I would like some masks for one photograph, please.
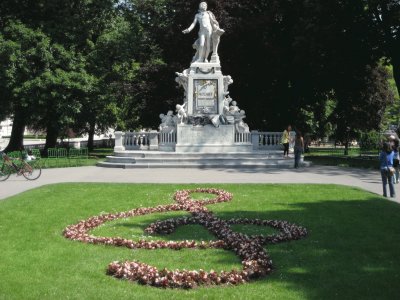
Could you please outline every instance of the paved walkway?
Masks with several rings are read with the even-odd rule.
[[[0,182],[0,200],[8,197],[43,185],[66,182],[102,182],[106,183],[111,182],[134,183],[304,183],[337,184],[359,187],[365,190],[378,194],[382,194],[381,178],[379,172],[375,170],[356,169],[352,168],[330,167],[315,166],[298,170],[273,168],[263,169],[171,169],[164,168],[156,169],[124,169],[93,167],[66,168],[48,169],[42,170],[42,175],[37,181],[27,181],[24,177],[13,175],[5,182]],[[400,194],[400,185],[394,185],[398,195]],[[399,198],[393,200],[400,203]]]

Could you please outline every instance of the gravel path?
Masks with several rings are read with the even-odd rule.
[[[93,182],[106,183],[110,182],[133,183],[308,183],[331,184],[338,184],[358,187],[376,194],[382,194],[381,178],[379,172],[375,170],[356,169],[352,168],[330,167],[315,166],[297,170],[272,168],[264,169],[168,169],[164,168],[156,169],[131,169],[103,168],[94,166],[92,167],[64,168],[48,169],[42,170],[42,175],[37,181],[27,181],[24,177],[13,175],[5,182],[0,182],[0,199],[4,199],[8,197],[43,185],[66,182]],[[394,185],[398,195],[400,185]],[[399,196],[394,201],[400,203]]]

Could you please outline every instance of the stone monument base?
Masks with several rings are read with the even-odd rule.
[[[247,153],[252,152],[252,146],[251,142],[235,142],[235,129],[234,125],[222,125],[217,128],[211,125],[197,126],[182,124],[178,124],[177,127],[177,143],[175,149],[176,153],[185,153],[189,152],[202,153],[221,153],[225,152]]]

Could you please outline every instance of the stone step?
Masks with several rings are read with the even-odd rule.
[[[271,168],[275,167],[284,168],[292,168],[294,163],[293,155],[288,158],[283,158],[281,150],[255,151],[251,153],[200,153],[196,152],[188,153],[164,152],[158,151],[134,151],[125,151],[115,152],[113,156],[107,156],[106,161],[98,163],[98,166],[118,168],[208,168]],[[308,166],[308,163],[303,163],[304,166]]]
[[[198,163],[211,163],[218,164],[233,163],[237,162],[243,163],[258,162],[266,160],[271,161],[281,161],[279,160],[287,161],[287,160],[291,161],[293,159],[283,159],[280,157],[245,157],[241,158],[233,157],[161,157],[163,156],[157,157],[122,157],[108,156],[106,161],[112,163],[150,163],[154,162],[171,163],[193,162]]]
[[[251,163],[231,164],[233,163],[225,164],[217,164],[202,162],[188,162],[176,164],[163,162],[139,163],[133,163],[129,164],[119,163],[101,162],[97,164],[99,167],[112,168],[134,169],[147,168],[219,168],[232,169],[245,168],[249,169],[260,168],[293,168],[293,160],[289,163],[285,163],[281,162],[272,164],[273,163]],[[308,162],[304,162],[301,166],[309,166]]]
[[[111,157],[115,157],[140,158],[199,158],[197,159],[204,158],[258,158],[256,159],[265,158],[282,158],[282,151],[260,151],[249,153],[228,153],[230,152],[222,153],[200,153],[196,152],[182,153],[171,152],[149,151],[123,151],[119,152],[114,152],[114,155]]]

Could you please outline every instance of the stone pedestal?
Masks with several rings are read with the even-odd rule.
[[[201,126],[196,126],[181,124],[177,126],[177,142],[175,151],[179,153],[188,152],[204,153],[243,152],[252,152],[252,143],[235,143],[235,130],[234,125],[222,125],[217,128],[211,125]]]
[[[154,130],[152,130],[149,134],[149,150],[158,150],[158,146],[159,142],[158,137],[158,132]]]
[[[117,131],[115,133],[115,144],[114,151],[124,151],[125,149],[125,147],[123,145],[123,132]]]
[[[187,94],[188,106],[188,115],[220,115],[223,111],[224,88],[223,75],[221,71],[221,67],[219,63],[191,63],[190,70],[188,76],[188,90]]]

